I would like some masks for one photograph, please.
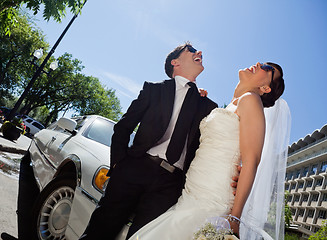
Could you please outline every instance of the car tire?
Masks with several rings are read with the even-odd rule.
[[[65,239],[65,233],[69,218],[75,191],[76,182],[72,176],[59,176],[47,185],[41,193],[35,205],[34,212],[33,222],[34,226],[33,228],[35,231],[37,236],[39,240],[48,239]]]

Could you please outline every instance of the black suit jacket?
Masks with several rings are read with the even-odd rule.
[[[122,117],[120,121],[114,126],[114,133],[112,137],[111,154],[111,161],[110,166],[112,167],[127,156],[136,157],[141,157],[161,139],[167,128],[172,114],[175,96],[175,79],[171,79],[156,83],[145,82],[143,87],[137,99],[133,101],[127,111]],[[199,139],[200,135],[199,126],[200,121],[212,111],[218,105],[206,97],[200,97],[199,94],[198,99],[197,113],[193,120],[191,130],[188,136],[188,143],[184,169],[186,171],[195,155],[195,152],[199,145]],[[140,124],[131,147],[128,147],[130,136],[133,131],[138,124]]]

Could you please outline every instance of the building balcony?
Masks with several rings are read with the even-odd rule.
[[[305,190],[306,190],[306,192],[312,191],[313,190],[312,186],[307,186]]]
[[[293,205],[291,206],[297,207],[301,206],[300,202],[299,201],[295,201]]]
[[[316,222],[317,225],[321,226],[322,225],[322,221],[325,221],[327,219],[318,218]]]
[[[297,221],[298,222],[303,223],[303,221],[304,217],[302,216],[298,216]]]
[[[318,207],[319,203],[318,205],[318,201],[312,201],[310,205],[312,207]]]
[[[298,188],[298,191],[296,192],[302,193],[306,192],[304,188],[302,187],[303,188]]]
[[[297,193],[297,190],[295,189],[290,189],[289,192],[292,193]]]
[[[323,186],[316,186],[315,189],[317,191],[319,191],[323,190]]]
[[[320,206],[323,208],[327,208],[327,201],[322,201]]]
[[[306,222],[308,224],[313,225],[314,223],[313,222],[314,218],[312,217],[307,217]]]

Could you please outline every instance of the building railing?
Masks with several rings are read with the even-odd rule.
[[[325,140],[327,140],[327,136],[324,137],[309,144],[296,150],[293,152],[288,154],[288,158],[289,157],[295,154],[308,148],[321,142]]]
[[[305,161],[305,160],[313,158],[323,154],[327,153],[327,148],[323,148],[323,149],[319,151],[298,159],[297,160],[290,163],[287,162],[287,167],[290,167],[296,165],[297,163]],[[291,155],[287,156],[290,157],[290,156]],[[325,138],[327,139],[326,136]]]

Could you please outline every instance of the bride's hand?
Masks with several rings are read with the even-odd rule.
[[[233,191],[233,194],[236,195],[236,190],[239,177],[240,172],[242,168],[239,164],[237,167],[238,175],[231,178],[233,179],[231,180],[235,181],[231,183],[231,185],[234,189],[235,187],[235,191]]]
[[[201,97],[207,97],[208,96],[208,92],[202,88],[200,88],[198,89]]]
[[[233,234],[235,234],[238,239],[239,237],[239,222],[233,222],[229,221],[231,228],[233,232]]]
[[[232,215],[228,215],[227,217],[226,215],[226,218],[230,225],[231,230],[232,230],[234,235],[238,238],[239,238],[239,229],[240,219]]]

